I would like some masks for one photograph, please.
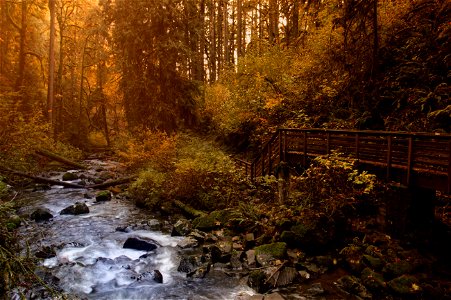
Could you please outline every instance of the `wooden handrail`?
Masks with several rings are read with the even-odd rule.
[[[283,161],[300,164],[306,167],[311,157],[323,155],[328,155],[333,151],[337,151],[355,158],[360,165],[371,166],[385,169],[385,177],[389,180],[397,180],[407,185],[411,185],[423,181],[433,183],[427,183],[432,187],[447,193],[451,193],[451,135],[438,133],[377,131],[365,130],[349,130],[310,128],[279,128],[262,147],[262,152],[251,162],[240,161],[239,165],[244,166],[247,174],[254,178],[272,173],[277,164]],[[425,173],[429,174],[431,178],[426,178]]]

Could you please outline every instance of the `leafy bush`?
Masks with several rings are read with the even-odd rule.
[[[169,136],[163,132],[144,129],[143,131],[123,136],[117,142],[115,146],[117,153],[127,166],[132,169],[151,167],[155,169],[164,171],[173,168],[176,152],[176,146],[177,136]]]
[[[294,202],[309,207],[329,211],[334,211],[336,208],[354,201],[364,195],[369,195],[374,192],[377,186],[376,176],[365,171],[359,172],[356,167],[356,160],[344,157],[337,153],[332,153],[329,157],[323,156],[315,158],[312,164],[302,176],[293,179]]]
[[[238,184],[239,178],[238,173],[233,162],[229,157],[210,142],[191,136],[180,134],[177,138],[177,147],[171,154],[170,159],[163,160],[166,154],[158,158],[163,163],[171,162],[171,168],[148,168],[140,174],[139,178],[129,189],[130,196],[138,202],[144,202],[146,207],[155,207],[159,205],[162,199],[173,199],[180,200],[199,209],[212,210],[226,207],[233,201],[236,190],[233,185]],[[142,164],[155,165],[155,157],[146,156],[150,163],[142,158]]]

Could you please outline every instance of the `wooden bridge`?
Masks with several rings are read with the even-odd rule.
[[[359,167],[373,172],[389,180],[408,186],[425,188],[451,194],[451,135],[447,134],[370,131],[311,129],[278,129],[271,138],[264,146],[260,154],[252,163],[240,160],[236,161],[251,178],[273,174],[276,166],[282,161],[294,165],[308,166],[312,158],[323,155],[329,155],[333,150],[357,160]]]

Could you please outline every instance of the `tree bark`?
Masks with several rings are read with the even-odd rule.
[[[61,181],[32,175],[30,174],[17,171],[1,166],[0,165],[0,169],[17,176],[28,178],[33,180],[36,182],[62,186],[72,188],[85,188],[85,186],[80,185],[68,182]]]
[[[55,42],[55,0],[49,0],[50,20],[50,33],[49,56],[49,70],[48,85],[47,104],[47,108],[48,118],[52,126],[55,126],[54,121],[53,109],[54,101],[54,82],[55,60],[54,46]]]
[[[35,152],[38,154],[49,158],[62,163],[69,166],[81,169],[86,169],[86,167],[80,163],[74,162],[59,155],[51,152],[47,150],[43,149],[37,149]]]
[[[25,51],[25,47],[27,27],[27,2],[26,0],[22,0],[21,9],[21,14],[20,37],[19,56],[18,77],[15,86],[15,87],[18,92],[21,88],[23,84],[24,75],[25,69],[25,60],[26,56]]]
[[[101,189],[117,185],[128,183],[138,178],[137,177],[135,174],[134,176],[132,176],[115,180],[108,181],[100,184],[97,184],[86,186],[86,188],[95,189]]]

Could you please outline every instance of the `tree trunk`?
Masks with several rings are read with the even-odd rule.
[[[49,55],[49,68],[48,87],[47,102],[47,106],[48,118],[53,127],[55,126],[53,116],[54,94],[54,81],[55,59],[54,49],[55,37],[55,0],[49,0],[50,20],[50,32]]]
[[[292,0],[294,1],[293,5],[292,24],[292,33],[291,35],[295,41],[298,38],[299,34],[299,0]]]
[[[200,4],[199,23],[201,27],[199,37],[199,49],[198,47],[197,69],[198,71],[196,75],[196,79],[200,81],[204,81],[204,75],[205,71],[204,64],[205,42],[205,0],[201,0]]]
[[[373,51],[372,72],[372,76],[373,80],[377,75],[378,69],[378,54],[379,48],[378,27],[378,0],[373,0]]]
[[[214,83],[216,80],[216,44],[215,19],[215,0],[210,0],[210,83]]]
[[[242,0],[237,0],[237,43],[236,41],[237,53],[238,57],[240,57],[243,55],[242,50],[243,37],[242,36],[243,19],[242,14]]]
[[[23,84],[24,75],[25,69],[25,57],[26,59],[25,47],[27,27],[27,0],[22,0],[21,9],[21,15],[20,36],[19,59],[18,73],[18,77],[16,81],[15,87],[18,92],[21,88]]]
[[[229,35],[228,16],[228,0],[224,0],[223,17],[223,26],[224,38],[223,42],[224,54],[224,65],[227,67],[230,63],[230,59],[229,40]]]

